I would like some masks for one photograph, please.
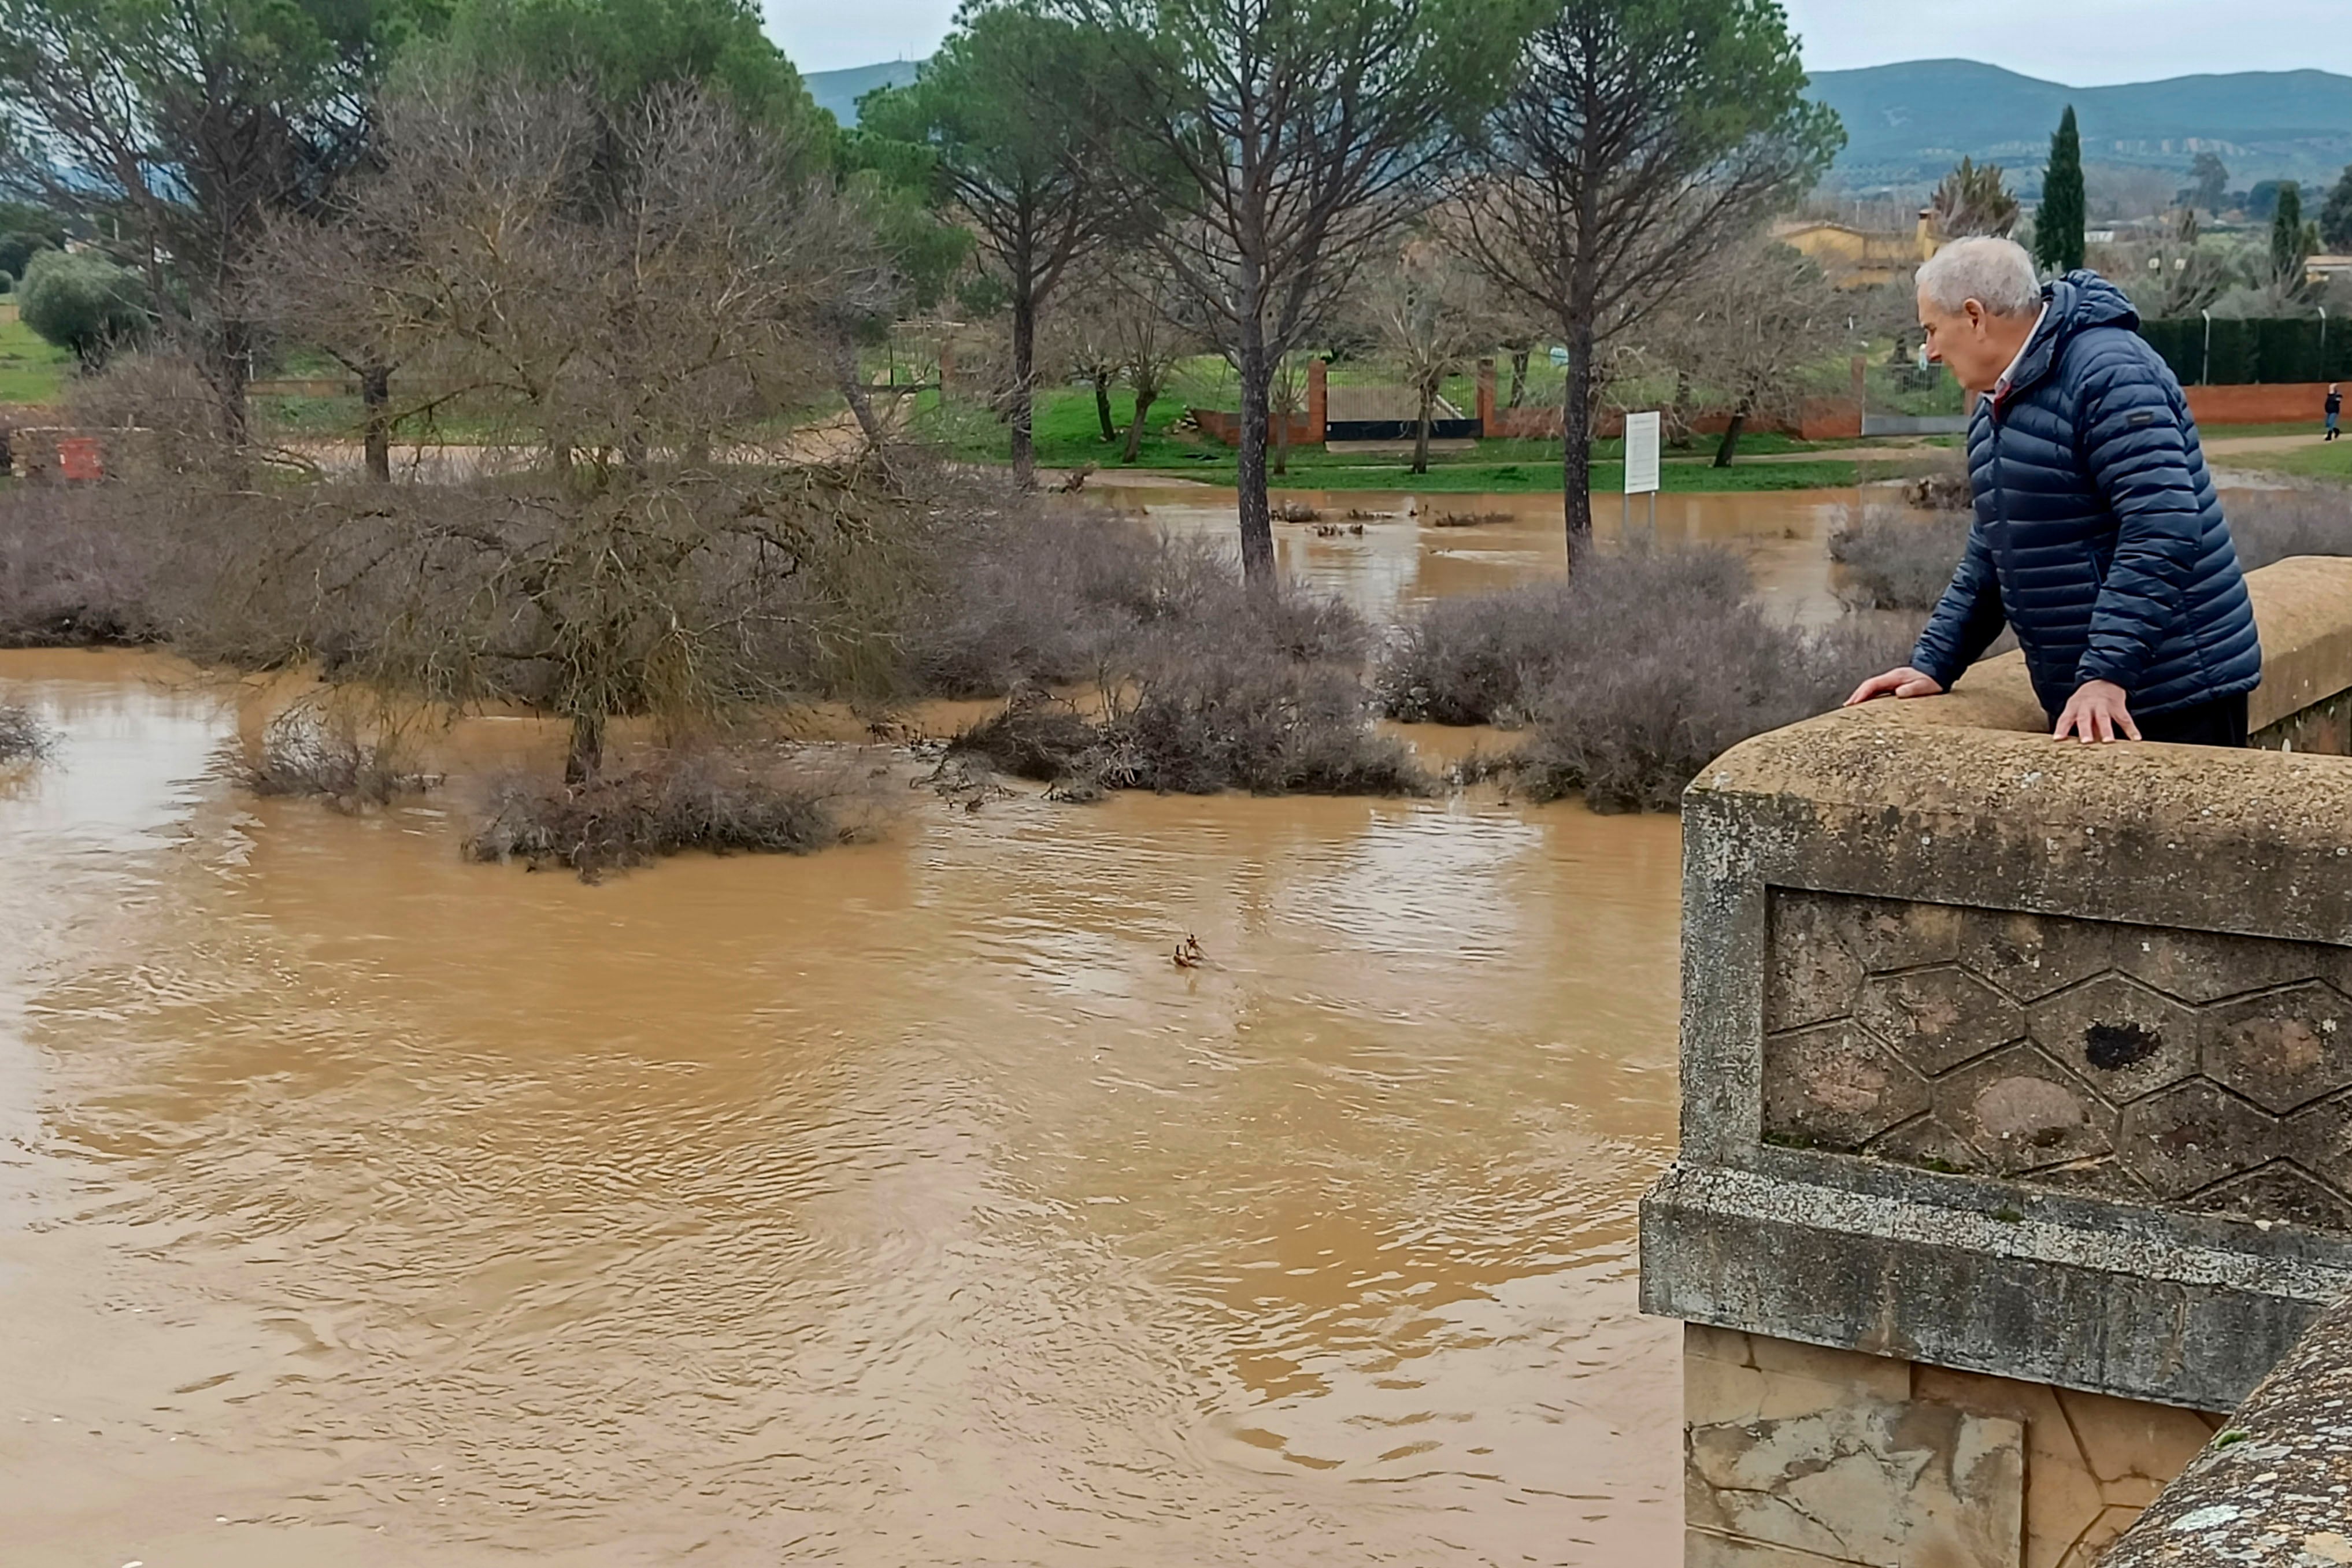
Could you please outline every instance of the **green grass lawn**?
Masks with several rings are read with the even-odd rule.
[[[72,355],[40,338],[17,319],[0,320],[0,404],[44,404],[56,402],[72,368]]]
[[[2222,455],[2213,459],[2218,465],[2232,470],[2257,470],[2329,483],[2352,485],[2352,436],[2336,442],[2279,451]]]
[[[1562,484],[1559,444],[1541,440],[1483,441],[1472,454],[1433,454],[1429,474],[1416,475],[1394,455],[1331,453],[1317,447],[1294,447],[1276,487],[1297,489],[1407,490],[1433,493],[1557,492]],[[1090,387],[1042,389],[1032,423],[1039,462],[1043,467],[1118,467],[1132,395],[1114,390],[1110,407],[1120,441],[1104,442]],[[1738,463],[1723,470],[1711,466],[1715,439],[1700,436],[1686,448],[1667,448],[1662,466],[1663,487],[1671,492],[1720,492],[1852,486],[1858,467],[1851,461]],[[1170,430],[1186,413],[1182,398],[1155,402],[1134,467],[1223,485],[1235,482],[1236,453],[1206,436]],[[935,393],[923,393],[915,411],[915,431],[968,462],[1003,463],[1010,459],[1009,432],[986,408],[956,402],[941,407]],[[1622,441],[1595,442],[1592,484],[1596,491],[1622,486]],[[1822,448],[1786,435],[1759,434],[1742,438],[1741,456],[1799,453]]]

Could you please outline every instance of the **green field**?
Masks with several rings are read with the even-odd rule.
[[[13,317],[0,320],[0,404],[46,404],[57,400],[72,368],[72,355],[47,342]]]
[[[1481,441],[1474,452],[1433,455],[1429,473],[1415,476],[1396,454],[1334,454],[1317,447],[1293,448],[1276,488],[1471,493],[1557,492],[1563,483],[1559,444],[1538,439]],[[1725,492],[1853,486],[1858,466],[1853,460],[1739,462],[1727,468],[1713,468],[1714,437],[1700,437],[1685,449],[1668,448],[1662,465],[1662,485],[1668,492]],[[1039,392],[1033,426],[1039,465],[1049,468],[1118,467],[1133,398],[1114,390],[1110,407],[1122,441],[1103,442],[1091,389],[1055,387]],[[1219,484],[1235,482],[1234,451],[1202,434],[1171,431],[1186,412],[1181,397],[1155,402],[1134,468]],[[967,462],[1003,463],[1010,459],[1010,433],[990,410],[976,403],[951,402],[943,407],[934,392],[924,392],[914,410],[913,431]],[[1806,444],[1786,435],[1758,434],[1742,438],[1741,458],[1853,447],[1856,443]],[[1594,444],[1593,489],[1607,490],[1622,486],[1622,442],[1607,439]]]
[[[2322,482],[2352,485],[2352,435],[2336,442],[2279,451],[2221,455],[2212,459],[2217,465],[2231,469],[2257,470]]]

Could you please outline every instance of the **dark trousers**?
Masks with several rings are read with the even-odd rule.
[[[2145,741],[2245,748],[2249,742],[2248,695],[2242,694],[2147,716],[2133,716]]]

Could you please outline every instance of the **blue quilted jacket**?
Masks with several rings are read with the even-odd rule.
[[[2155,714],[2252,690],[2262,676],[2256,628],[2232,542],[2182,392],[2166,364],[2137,334],[2138,319],[2124,294],[2095,273],[2078,270],[2045,287],[2048,308],[1999,405],[1980,399],[1967,438],[1975,517],[1962,562],[1917,643],[1911,663],[1948,688],[1999,635],[2004,622],[2015,630],[2039,700],[2054,717],[2079,685],[2098,678],[2124,686],[2135,716]]]

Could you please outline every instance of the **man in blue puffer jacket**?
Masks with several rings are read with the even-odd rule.
[[[2248,693],[2261,681],[2261,655],[2249,595],[2185,398],[2167,365],[2136,333],[2139,319],[2124,294],[2092,271],[2076,271],[2043,287],[2021,246],[1982,236],[1952,243],[1919,269],[1917,307],[1931,356],[1951,366],[1964,388],[1980,394],[1967,441],[1975,516],[1965,555],[1906,666],[1864,683],[1848,706],[1887,695],[1909,698],[1948,690],[2008,625],[2015,630],[2033,686],[2059,737],[2246,745]]]

